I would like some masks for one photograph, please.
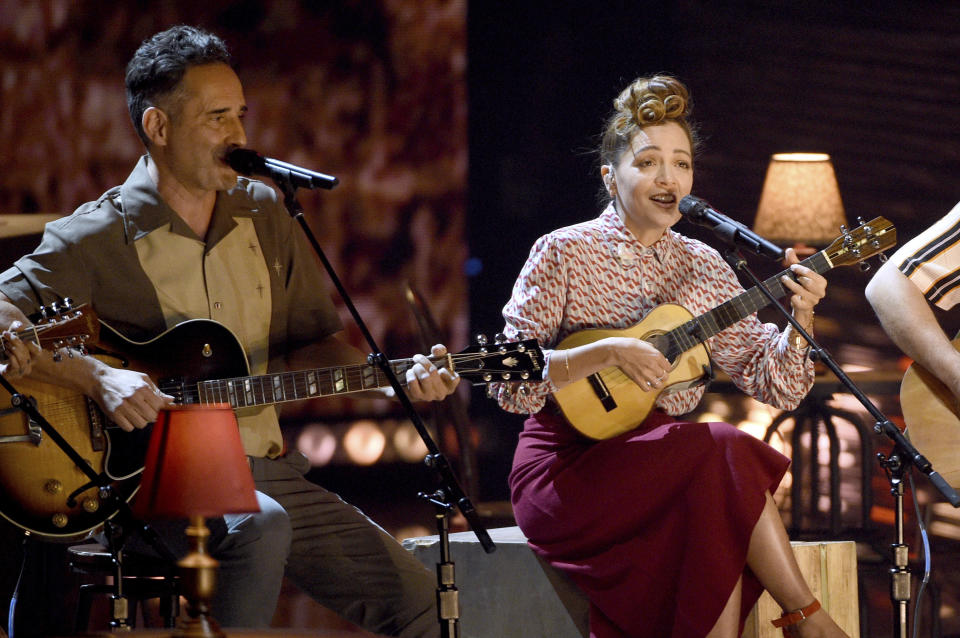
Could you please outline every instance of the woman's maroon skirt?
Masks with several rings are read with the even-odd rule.
[[[600,638],[628,636],[632,638],[701,638],[714,626],[740,575],[744,575],[741,625],[763,589],[745,564],[748,541],[765,503],[765,492],[774,492],[790,461],[765,443],[725,423],[683,423],[657,410],[638,429],[605,441],[591,441],[578,434],[559,416],[545,410],[529,418],[519,439],[510,479],[515,517],[533,549],[555,566],[567,572],[586,593],[591,603],[591,635]]]

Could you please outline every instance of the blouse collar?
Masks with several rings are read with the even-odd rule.
[[[658,261],[662,262],[678,243],[677,233],[671,229],[667,229],[655,243],[645,247],[625,225],[611,202],[601,214],[599,218],[601,228],[613,257],[624,266],[629,267],[634,266],[645,254],[652,254]]]

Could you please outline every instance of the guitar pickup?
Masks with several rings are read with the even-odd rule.
[[[607,412],[611,412],[617,408],[617,404],[598,372],[587,377],[587,379],[604,408]]]

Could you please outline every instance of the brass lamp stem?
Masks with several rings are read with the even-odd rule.
[[[226,638],[218,624],[210,615],[210,602],[216,589],[216,573],[219,563],[207,553],[207,540],[210,534],[202,516],[196,515],[190,517],[190,523],[185,532],[190,540],[191,551],[178,562],[183,592],[187,602],[187,611],[188,617],[176,635],[188,638],[214,637]]]

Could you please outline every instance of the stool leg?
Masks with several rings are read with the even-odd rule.
[[[91,612],[94,596],[100,594],[108,594],[113,592],[113,586],[92,583],[79,586],[77,609],[77,613],[75,623],[76,633],[82,633],[88,631]]]
[[[160,614],[163,619],[165,628],[171,628],[175,627],[180,611],[178,586],[175,579],[165,579],[165,587],[166,591],[164,595],[160,597]]]

